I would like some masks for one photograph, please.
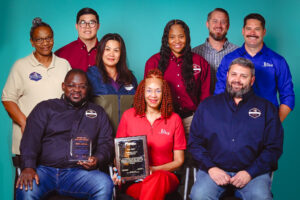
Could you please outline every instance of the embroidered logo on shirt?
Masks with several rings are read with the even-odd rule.
[[[199,74],[201,71],[201,67],[199,65],[195,64],[193,64],[194,75]]]
[[[164,129],[161,129],[160,134],[169,135],[171,134]]]
[[[91,109],[87,110],[85,113],[86,117],[91,118],[92,119],[97,117],[97,112]]]
[[[130,85],[125,85],[124,88],[128,91],[132,90],[134,88],[132,84],[128,84]]]
[[[30,80],[37,81],[41,80],[42,78],[41,74],[40,74],[36,72],[32,72],[32,74],[31,72],[29,76]]]
[[[271,63],[264,62],[263,68],[264,67],[273,67],[273,64]]]
[[[256,118],[260,117],[261,115],[261,111],[257,108],[253,108],[249,110],[249,116],[255,119]]]

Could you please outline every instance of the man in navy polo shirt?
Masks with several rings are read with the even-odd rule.
[[[191,127],[188,147],[199,168],[196,181],[192,189],[190,197],[194,200],[201,199],[218,199],[228,187],[235,189],[242,199],[253,199],[257,200],[264,199],[272,199],[272,195],[270,190],[271,182],[271,172],[277,169],[277,162],[282,153],[283,143],[283,131],[277,109],[271,102],[255,95],[251,88],[255,79],[255,71],[253,63],[249,60],[244,58],[237,58],[231,63],[227,74],[226,91],[218,95],[212,96],[203,101],[199,106],[194,116]]]
[[[254,63],[256,71],[256,79],[253,86],[255,94],[272,102],[275,106],[279,108],[279,117],[282,122],[294,107],[295,103],[295,97],[291,74],[287,63],[284,58],[267,47],[264,43],[263,39],[266,33],[265,24],[265,19],[259,14],[253,13],[248,15],[244,19],[244,25],[242,31],[245,42],[243,46],[228,54],[223,58],[217,72],[217,81],[214,94],[222,93],[225,89],[226,85],[226,75],[230,64],[235,58],[242,57],[249,59]],[[280,103],[278,103],[277,92],[279,93],[279,97]]]
[[[74,69],[68,72],[62,85],[64,93],[61,99],[52,99],[39,103],[29,115],[21,142],[20,148],[22,161],[22,172],[17,182],[17,188],[16,199],[42,199],[50,192],[55,191],[60,194],[79,198],[109,200],[112,198],[113,183],[110,177],[96,168],[106,166],[113,156],[113,143],[112,130],[107,116],[102,107],[87,101],[88,82],[85,74],[82,70]]]

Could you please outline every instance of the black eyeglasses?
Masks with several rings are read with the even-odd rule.
[[[44,41],[49,42],[53,42],[53,36],[49,36],[51,37],[41,38],[36,38],[32,40],[38,44],[42,44]]]
[[[88,24],[90,28],[94,28],[96,26],[97,22],[98,21],[92,20],[88,22],[83,20],[78,23],[81,28],[83,28],[87,27]]]
[[[84,90],[88,88],[88,86],[87,85],[83,85],[69,84],[65,84],[69,89],[73,90],[77,88],[81,90]]]

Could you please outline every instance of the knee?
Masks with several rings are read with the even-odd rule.
[[[191,188],[190,198],[193,200],[203,200],[207,198],[208,197],[207,193],[207,189],[206,191],[205,188],[199,186],[193,185],[192,190]]]
[[[28,189],[27,191],[24,189],[20,190],[22,189],[17,189],[16,192],[16,200],[20,200],[35,199],[40,199],[41,197],[34,188],[33,190]]]
[[[101,175],[97,176],[97,181],[94,180],[96,179],[92,180],[95,181],[95,185],[97,185],[98,189],[99,192],[103,194],[112,194],[112,192],[114,185],[112,180],[107,174],[100,172],[100,174]]]
[[[192,187],[190,195],[190,198],[193,200],[202,200],[215,199],[219,199],[219,198],[223,192],[225,190],[221,188],[222,187],[212,185],[208,183],[202,182],[196,182]]]
[[[273,198],[272,199],[272,194],[270,190],[269,189],[265,189],[259,188],[261,189],[257,189],[250,192],[249,193],[245,198],[246,200],[250,199],[261,200],[272,200]]]

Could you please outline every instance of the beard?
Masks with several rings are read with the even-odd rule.
[[[225,39],[227,34],[227,32],[224,33],[220,35],[221,34],[216,34],[210,31],[209,34],[213,39],[217,41],[221,41]]]
[[[226,90],[230,95],[231,97],[236,98],[242,98],[243,95],[247,93],[251,90],[251,84],[249,83],[248,85],[242,86],[242,88],[241,89],[237,91],[233,89],[232,84],[233,83],[237,83],[241,85],[243,85],[239,82],[233,82],[230,84],[227,79],[226,84]]]

